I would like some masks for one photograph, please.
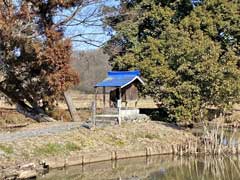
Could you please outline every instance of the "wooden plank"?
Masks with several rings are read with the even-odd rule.
[[[92,108],[93,112],[93,119],[92,119],[94,127],[96,124],[96,117],[97,103],[97,87],[95,87],[95,94],[94,98],[93,107],[92,106],[93,110]]]
[[[106,92],[106,89],[107,88],[103,87],[103,105],[105,109],[106,105],[106,94],[105,96]]]
[[[69,92],[70,91],[66,91],[65,93],[64,91],[64,95],[65,101],[66,103],[72,119],[72,121],[76,121],[75,122],[79,120],[79,117],[76,109],[73,103],[73,101]]]
[[[96,106],[95,102],[92,102],[92,123],[95,127],[96,121]]]
[[[119,115],[117,114],[99,114],[101,115],[96,115],[96,117],[119,117]]]
[[[121,93],[122,90],[120,86],[119,91],[119,99],[117,104],[118,108],[118,124],[121,125],[121,109],[122,99],[121,95],[122,97],[122,91]]]

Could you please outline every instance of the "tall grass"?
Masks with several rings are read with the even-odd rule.
[[[236,125],[226,128],[223,123],[222,125],[221,123],[209,124],[204,122],[202,128],[202,134],[197,136],[197,140],[189,140],[181,145],[176,146],[178,147],[173,147],[173,151],[177,154],[183,155],[194,154],[202,154],[209,155],[207,154],[216,155],[239,154],[240,154],[240,149],[239,138],[237,134],[238,130]]]

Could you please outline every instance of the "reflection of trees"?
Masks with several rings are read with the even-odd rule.
[[[210,180],[238,180],[240,176],[240,168],[239,164],[240,160],[237,156],[225,157],[201,156],[203,157],[188,157],[158,156],[149,157],[137,158],[122,160],[114,161],[110,161],[80,166],[71,167],[65,170],[57,171],[52,171],[43,178],[45,180],[49,180],[54,178],[59,180],[64,179],[75,179],[90,180],[94,179],[103,180],[107,179],[122,180],[135,180],[139,179],[144,180]]]
[[[166,173],[162,179],[163,179],[186,180],[184,179],[192,180],[235,180],[239,179],[240,175],[240,170],[239,161],[238,157],[221,157],[203,156],[205,157],[200,157],[196,158],[194,157],[184,158],[183,161],[182,165],[177,167],[168,169],[167,173]]]
[[[129,179],[146,179],[155,172],[160,172],[162,175],[165,171],[167,169],[174,166],[179,166],[180,161],[178,159],[171,156],[154,156],[152,157],[148,157],[136,158],[114,161],[110,161],[92,164],[87,165],[83,166],[70,167],[65,171],[52,171],[43,178],[45,180],[56,179],[60,180],[67,179],[71,180],[72,179],[92,180],[95,179],[99,180],[112,179],[117,180],[115,179],[120,179],[124,180]]]

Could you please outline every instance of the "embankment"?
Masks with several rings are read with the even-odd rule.
[[[158,154],[164,154],[173,153],[173,147],[193,140],[196,138],[191,134],[179,129],[173,125],[157,122],[139,122],[137,123],[124,123],[121,127],[117,126],[110,126],[102,128],[98,128],[91,130],[80,127],[77,129],[71,129],[68,131],[59,132],[57,133],[31,137],[8,142],[0,143],[0,173],[2,177],[6,176],[10,171],[13,175],[22,172],[21,168],[24,169],[25,165],[31,163],[30,169],[41,169],[44,167],[53,168],[90,163],[107,160],[113,160],[132,157],[143,156],[148,156]],[[41,129],[45,126],[41,124]]]

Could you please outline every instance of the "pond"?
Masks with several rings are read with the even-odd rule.
[[[49,172],[49,173],[38,178],[38,180],[107,180],[240,180],[240,157],[236,156],[229,156],[215,157],[211,156],[191,157],[180,157],[163,155],[161,156],[143,157],[137,158],[133,158],[115,161],[110,161],[102,162],[81,166],[77,166],[69,167],[65,169],[57,170],[53,170]]]

